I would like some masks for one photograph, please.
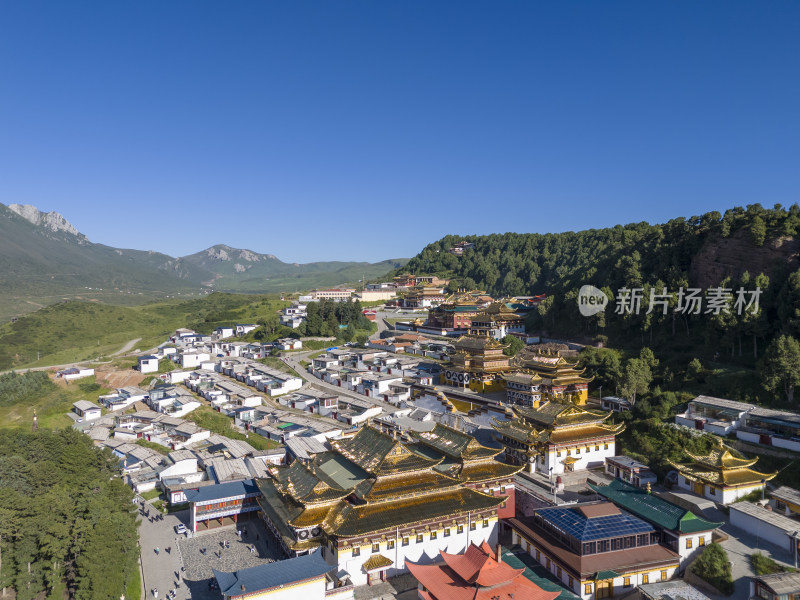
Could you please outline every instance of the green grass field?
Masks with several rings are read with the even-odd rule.
[[[95,383],[94,377],[76,381],[68,384],[61,382],[54,384],[52,388],[33,400],[8,406],[0,406],[0,428],[28,428],[32,427],[34,409],[37,414],[39,427],[46,429],[58,429],[70,426],[75,422],[66,414],[72,410],[72,404],[79,400],[88,400],[96,403],[99,396],[114,391],[102,387]]]
[[[229,294],[215,293],[200,299],[160,301],[133,307],[74,301],[56,304],[20,318],[17,322],[0,325],[0,371],[37,366],[44,366],[91,360],[102,360],[123,348],[129,341],[140,338],[131,349],[148,350],[163,342],[178,327],[188,327],[203,333],[212,332],[217,326],[256,321],[274,314],[287,303],[274,296]]]

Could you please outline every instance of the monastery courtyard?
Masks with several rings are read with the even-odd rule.
[[[274,542],[270,544],[267,532],[260,520],[253,519],[240,525],[239,529],[248,534],[240,538],[236,533],[236,528],[230,526],[197,534],[193,538],[184,539],[179,542],[181,556],[185,570],[184,577],[193,598],[210,598],[219,599],[220,595],[218,590],[209,591],[207,582],[213,578],[212,568],[221,571],[230,572],[280,560],[280,556]],[[229,548],[223,549],[223,541],[228,541]],[[255,547],[255,553],[250,549]],[[205,555],[200,551],[205,549]]]

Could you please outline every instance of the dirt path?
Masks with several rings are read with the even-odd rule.
[[[143,338],[136,338],[131,340],[124,345],[121,349],[107,356],[113,357],[120,355],[125,353],[129,351],[133,348],[135,344],[139,342]]]

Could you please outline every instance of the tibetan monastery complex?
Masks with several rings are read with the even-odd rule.
[[[603,465],[606,458],[615,456],[615,436],[624,430],[624,425],[605,423],[613,413],[589,410],[577,405],[548,400],[541,403],[536,407],[513,406],[508,409],[507,420],[495,420],[493,425],[505,449],[506,459],[522,466],[530,473],[538,471],[547,475],[574,471]]]
[[[495,461],[498,450],[483,447],[468,435],[438,424],[432,431],[417,434],[412,442],[403,442],[370,426],[363,427],[351,438],[331,441],[332,451],[319,454],[310,462],[295,461],[289,467],[270,467],[272,478],[258,480],[264,521],[288,556],[298,556],[320,548],[327,562],[349,572],[355,585],[373,582],[405,571],[405,561],[419,562],[445,551],[463,552],[472,542],[496,544],[499,514],[514,515],[513,480],[519,468]]]
[[[764,473],[751,469],[758,459],[735,458],[724,446],[721,438],[718,446],[708,456],[700,456],[684,451],[693,462],[686,464],[680,464],[669,461],[679,472],[678,485],[698,495],[722,504],[728,504],[754,491],[764,489],[766,481],[773,479],[778,472]]]
[[[557,353],[544,352],[529,346],[519,351],[515,357],[509,358],[503,352],[506,346],[480,327],[475,327],[469,335],[463,335],[453,342],[455,351],[442,374],[441,383],[468,388],[478,392],[491,392],[505,389],[508,404],[535,407],[543,400],[557,400],[579,404],[585,404],[588,398],[588,385],[593,378],[583,376],[584,370],[577,367],[577,361],[572,362]],[[484,321],[476,321],[493,328],[498,323],[488,316]]]

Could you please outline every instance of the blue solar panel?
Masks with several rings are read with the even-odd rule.
[[[653,527],[644,521],[627,514],[620,514],[588,518],[575,509],[554,507],[538,511],[544,519],[571,536],[583,542],[640,534],[654,531]]]

